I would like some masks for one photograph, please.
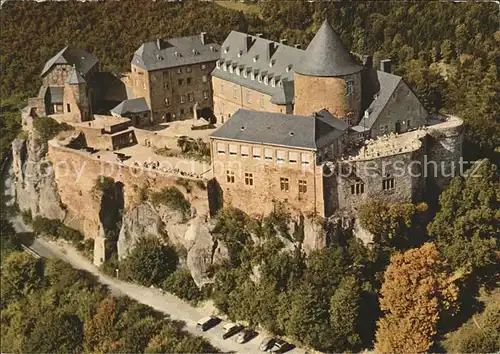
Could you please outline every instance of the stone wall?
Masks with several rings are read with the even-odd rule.
[[[132,71],[131,78],[134,97],[145,97],[151,109],[154,122],[158,123],[167,120],[174,120],[189,119],[194,117],[193,109],[212,108],[212,103],[211,72],[215,66],[215,62],[208,62],[185,66],[147,72],[143,69],[132,64]],[[190,84],[187,83],[188,79],[192,80]],[[179,85],[179,80],[182,80],[182,85]],[[177,73],[179,68],[182,73]],[[183,102],[181,102],[181,96],[183,96]],[[168,103],[164,100],[168,98]],[[203,81],[204,76],[206,81]]]
[[[99,160],[94,156],[84,152],[59,146],[53,140],[49,144],[48,157],[55,169],[55,179],[57,183],[57,187],[61,200],[67,207],[67,215],[65,222],[72,227],[83,232],[87,237],[94,238],[99,235],[100,231],[99,211],[100,205],[92,196],[91,192],[98,176],[108,176],[124,184],[124,203],[126,211],[141,202],[141,189],[145,188],[149,191],[157,191],[169,186],[177,186],[196,210],[197,215],[208,215],[208,195],[205,181],[169,175],[155,171],[147,171],[121,165],[116,162],[107,162]]]
[[[308,116],[323,109],[326,109],[335,116],[342,118],[347,116],[349,112],[353,112],[353,120],[352,124],[354,125],[359,121],[361,106],[361,74],[359,73],[343,77],[322,77],[306,76],[294,73],[295,92],[295,101],[294,114]],[[353,95],[346,95],[346,81],[353,80]]]
[[[241,108],[258,111],[285,113],[291,113],[291,107],[287,108],[286,106],[273,104],[271,101],[271,96],[262,93],[233,83],[217,77],[212,78],[214,109],[214,113],[217,118],[217,121],[221,123],[228,120],[237,110]],[[261,104],[261,96],[262,98],[262,104]]]
[[[213,173],[220,187],[224,205],[231,205],[249,214],[267,214],[271,212],[277,202],[281,202],[290,207],[290,212],[295,213],[324,215],[323,191],[322,186],[322,168],[316,165],[315,154],[311,151],[295,149],[279,148],[266,145],[250,144],[237,145],[236,155],[229,155],[229,144],[235,144],[213,139],[212,148]],[[307,166],[302,166],[301,153],[309,154],[309,162]],[[273,160],[264,160],[265,154],[264,149],[271,149],[273,154]],[[288,191],[282,191],[281,186],[281,178],[288,178]],[[285,157],[283,162],[277,162],[277,150],[283,151]],[[304,182],[307,190],[305,193],[299,193],[299,180]],[[293,163],[289,161],[289,152],[296,152],[297,160]],[[253,158],[253,147],[260,148],[260,158]],[[225,154],[218,153],[219,144],[225,144]],[[242,147],[248,147],[248,157],[241,155]],[[245,174],[251,174],[252,184],[246,184],[250,176]],[[228,170],[232,175],[228,178]]]
[[[64,86],[67,78],[72,69],[72,66],[67,64],[57,64],[44,75],[42,86]]]

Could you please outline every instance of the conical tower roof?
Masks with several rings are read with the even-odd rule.
[[[325,20],[306,50],[306,54],[302,62],[296,67],[295,71],[299,74],[311,76],[332,77],[349,75],[360,71],[363,67],[355,62],[337,34],[333,29],[330,23],[325,18]]]

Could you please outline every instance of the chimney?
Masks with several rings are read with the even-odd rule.
[[[391,60],[389,59],[383,59],[385,60],[381,60],[380,65],[380,70],[387,73],[392,73],[392,69]]]
[[[293,46],[297,49],[301,49],[301,44],[296,44]]]
[[[263,34],[261,33],[257,33],[255,36],[259,38],[261,38]]]
[[[280,43],[284,45],[288,44],[287,43],[287,39],[285,38],[281,39],[280,38]]]
[[[364,55],[363,58],[363,66],[366,68],[372,68],[373,64],[373,59],[371,55]]]
[[[158,50],[162,50],[162,40],[161,38],[157,38],[156,43]]]
[[[205,43],[206,37],[206,32],[201,32],[200,35],[200,39],[202,43],[203,44],[207,44]]]

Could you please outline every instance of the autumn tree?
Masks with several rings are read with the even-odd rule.
[[[440,257],[434,243],[427,243],[417,249],[413,249],[393,255],[384,276],[384,282],[381,289],[380,307],[386,314],[378,323],[376,338],[375,350],[380,353],[395,352],[409,353],[426,352],[431,348],[434,338],[437,333],[437,325],[441,315],[446,311],[453,312],[457,306],[458,290]]]

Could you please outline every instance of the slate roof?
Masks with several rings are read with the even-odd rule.
[[[98,63],[97,58],[93,55],[79,48],[67,46],[64,48],[53,57],[47,61],[41,74],[41,76],[45,75],[54,65],[59,64],[67,64],[76,66],[77,71],[84,75]]]
[[[211,138],[283,146],[316,150],[330,143],[344,134],[345,130],[334,128],[340,124],[328,111],[323,111],[313,116],[304,116],[239,109],[233,116],[211,135]]]
[[[303,50],[259,37],[235,31],[231,31],[221,47],[219,67],[213,70],[212,75],[271,96],[271,102],[278,104],[284,104],[293,102],[294,95],[293,74],[295,66],[301,61],[305,53]],[[268,76],[268,84],[266,85],[262,76],[262,82],[258,82],[258,75]],[[255,79],[251,80],[251,72],[255,73]],[[233,73],[230,72],[228,66],[233,66]],[[236,72],[237,67],[241,71],[239,76]],[[247,70],[247,77],[244,77],[243,71]],[[272,81],[273,77],[275,80],[275,84],[273,88]]]
[[[374,79],[378,81],[376,84],[379,88],[379,90],[376,94],[377,99],[374,99],[366,110],[369,112],[368,117],[364,116],[360,121],[358,125],[362,127],[366,130],[371,128],[388,102],[392,94],[393,94],[400,82],[402,82],[402,77],[381,71],[376,71],[376,76]]]
[[[340,38],[334,30],[326,18],[322,25],[306,49],[306,53],[303,59],[297,67],[295,72],[305,75],[327,77],[332,77],[350,75],[360,71],[364,68],[354,60],[349,51],[344,45]]]
[[[122,102],[110,111],[118,115],[122,115],[128,113],[138,113],[145,112],[150,110],[148,105],[144,97],[139,98],[129,99]]]
[[[53,104],[62,104],[63,102],[64,91],[64,87],[48,87],[47,93],[50,95],[50,102]]]
[[[199,34],[195,36],[191,36],[157,40],[144,43],[136,50],[132,59],[132,64],[136,65],[149,71],[157,70],[187,65],[212,61],[216,61],[220,56],[220,46],[214,42],[209,40],[205,35],[204,42]]]
[[[66,80],[66,83],[71,84],[81,84],[86,83],[86,82],[79,72],[77,71],[75,67],[73,67],[70,73],[70,74]]]

